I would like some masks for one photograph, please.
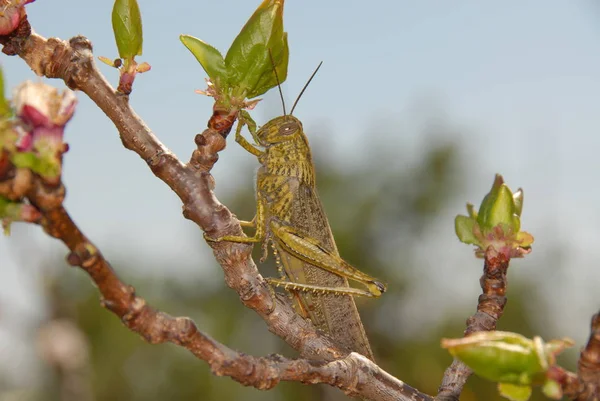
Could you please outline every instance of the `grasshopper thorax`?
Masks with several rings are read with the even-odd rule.
[[[282,115],[284,116],[276,117],[268,122],[259,129],[256,136],[258,141],[261,146],[268,147],[271,145],[283,142],[297,139],[303,136],[302,124],[299,119],[291,115]]]

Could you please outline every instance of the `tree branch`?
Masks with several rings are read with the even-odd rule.
[[[89,41],[81,36],[76,37],[67,42],[53,38],[48,39],[32,34],[18,49],[20,55],[37,74],[52,78],[62,78],[69,87],[83,91],[96,103],[115,124],[125,147],[133,151],[146,161],[154,174],[171,188],[180,198],[184,205],[184,216],[194,222],[210,235],[220,236],[233,233],[241,234],[241,228],[228,209],[217,200],[212,191],[214,184],[212,176],[207,172],[217,159],[217,152],[225,147],[224,130],[218,131],[213,128],[207,128],[196,142],[198,146],[193,155],[194,164],[184,164],[162,144],[130,107],[127,96],[117,93],[108,83],[95,67]],[[253,309],[268,323],[270,329],[305,355],[317,355],[331,359],[339,358],[347,354],[297,316],[287,301],[272,298],[267,284],[260,275],[250,256],[252,247],[228,242],[214,245],[214,255],[224,271],[227,284],[238,292],[244,304]]]
[[[214,375],[229,376],[242,384],[264,390],[272,388],[280,381],[298,381],[304,383],[326,383],[339,388],[351,396],[362,396],[378,400],[431,400],[431,398],[420,393],[383,371],[368,359],[357,353],[351,353],[345,357],[331,362],[304,359],[292,360],[276,355],[265,357],[255,357],[234,351],[201,332],[190,318],[174,317],[150,307],[144,299],[136,295],[134,288],[123,283],[101,253],[80,231],[62,206],[52,207],[55,203],[52,192],[36,184],[27,196],[32,203],[43,211],[42,225],[48,234],[63,241],[72,250],[66,260],[72,265],[80,267],[90,275],[102,295],[102,304],[120,318],[124,325],[150,343],[155,344],[169,342],[182,346],[199,358],[208,362]],[[55,191],[62,198],[62,186]],[[51,209],[43,210],[44,205]]]
[[[68,263],[82,267],[97,285],[103,297],[103,305],[120,317],[124,324],[151,343],[171,342],[183,346],[198,357],[207,361],[217,375],[228,375],[244,384],[266,389],[272,387],[280,380],[292,380],[310,383],[324,382],[339,387],[349,394],[375,400],[432,400],[428,397],[388,374],[366,358],[341,348],[315,329],[312,323],[299,317],[284,297],[272,297],[267,284],[260,275],[250,256],[251,246],[227,242],[212,244],[215,257],[223,269],[227,285],[237,291],[244,305],[256,311],[266,322],[270,331],[282,338],[305,357],[318,360],[288,360],[277,356],[257,358],[235,352],[200,332],[189,318],[174,318],[147,305],[143,298],[137,296],[133,288],[121,282],[110,265],[95,246],[81,233],[62,206],[63,188],[45,188],[39,180],[28,194],[30,201],[43,212],[42,225],[49,234],[62,240],[71,251]],[[217,152],[225,148],[225,139],[236,116],[215,108],[207,129],[195,139],[197,147],[189,164],[182,164],[156,137],[130,107],[127,96],[115,92],[95,66],[90,42],[82,36],[74,37],[68,42],[53,38],[47,39],[35,34],[3,38],[4,52],[19,55],[38,75],[62,79],[70,88],[84,91],[115,124],[125,147],[137,153],[149,166],[153,173],[173,190],[183,202],[185,217],[193,221],[212,237],[242,233],[241,228],[228,209],[217,200],[212,191],[214,183],[209,171],[218,158]]]
[[[507,279],[507,272],[509,265],[509,260],[500,254],[497,256],[489,256],[486,254],[484,262],[483,274],[480,279],[480,284],[483,291],[478,300],[477,312],[467,319],[467,327],[464,333],[466,335],[476,332],[483,331],[491,331],[496,329],[496,324],[498,320],[502,315],[507,301],[506,295]],[[442,382],[437,395],[435,399],[441,401],[458,401],[460,395],[465,384],[472,372],[463,362],[455,359],[450,366],[445,371]]]

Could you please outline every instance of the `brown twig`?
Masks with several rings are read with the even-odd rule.
[[[578,376],[558,366],[552,367],[548,373],[549,377],[561,385],[563,394],[569,398],[578,401],[600,401],[600,314],[596,314],[592,320],[592,331],[589,342],[580,355]],[[506,302],[507,272],[509,264],[509,260],[501,256],[499,257],[486,257],[484,264],[484,273],[479,281],[483,291],[478,300],[477,312],[467,320],[465,335],[481,331],[492,331],[496,329],[496,325],[503,313]],[[472,372],[464,363],[455,359],[445,373],[438,394],[435,398],[436,401],[458,401],[460,395],[465,384]]]
[[[507,271],[509,266],[509,260],[501,254],[494,256],[490,256],[486,255],[484,262],[483,274],[480,279],[480,284],[483,291],[478,300],[477,312],[467,319],[467,327],[464,333],[466,335],[476,332],[483,331],[491,331],[496,329],[496,324],[498,320],[502,315],[506,304]],[[465,384],[472,372],[463,362],[455,359],[445,372],[443,378],[441,386],[435,399],[439,401],[458,401],[460,395]]]
[[[561,386],[562,394],[568,398],[575,400],[585,401],[589,399],[585,398],[578,398],[582,391],[582,387],[577,375],[557,365],[551,366],[547,372],[547,377],[557,383]]]
[[[125,325],[152,343],[170,342],[181,345],[209,363],[216,374],[228,375],[244,384],[268,389],[281,380],[294,380],[309,383],[323,382],[336,386],[351,394],[375,400],[432,400],[428,397],[388,374],[366,358],[341,348],[316,330],[310,322],[299,317],[284,297],[273,298],[250,256],[251,246],[225,242],[213,244],[214,253],[225,274],[225,282],[238,293],[243,303],[257,312],[265,321],[271,331],[282,338],[309,360],[292,361],[278,357],[255,358],[235,352],[200,332],[190,319],[173,317],[153,309],[137,296],[133,288],[121,282],[110,265],[79,230],[62,207],[62,194],[58,205],[48,193],[56,191],[39,185],[29,195],[30,200],[44,213],[43,226],[49,234],[62,240],[72,251],[67,260],[73,265],[80,266],[89,274],[100,290],[106,307],[121,318]],[[218,158],[217,153],[225,147],[225,138],[235,120],[235,114],[216,108],[206,130],[194,140],[197,146],[188,165],[183,164],[160,142],[129,106],[128,97],[116,92],[95,67],[90,41],[80,35],[67,42],[53,38],[47,39],[34,34],[26,37],[12,38],[6,41],[6,48],[18,55],[39,75],[63,79],[70,88],[84,91],[116,125],[125,147],[135,152],[146,161],[154,174],[171,188],[183,200],[184,216],[197,224],[211,237],[241,233],[241,227],[226,207],[219,203],[212,191],[214,184],[209,171]]]

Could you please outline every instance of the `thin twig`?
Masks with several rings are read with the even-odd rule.
[[[509,265],[509,260],[501,255],[492,257],[486,255],[484,262],[483,274],[480,279],[480,284],[482,289],[482,293],[478,299],[477,312],[467,319],[467,326],[464,334],[467,335],[475,332],[484,331],[491,331],[496,329],[496,324],[502,315],[507,301],[506,295],[507,279],[507,272]],[[463,362],[455,359],[445,372],[442,381],[438,394],[435,399],[438,401],[458,401],[460,395],[465,384],[472,372]]]

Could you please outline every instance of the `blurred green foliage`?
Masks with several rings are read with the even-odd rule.
[[[318,189],[342,256],[358,268],[387,282],[390,291],[377,300],[356,299],[379,364],[395,376],[429,394],[435,394],[451,358],[439,345],[440,337],[457,337],[463,334],[466,317],[475,311],[476,299],[472,301],[472,310],[447,314],[433,326],[415,336],[399,335],[399,328],[411,325],[412,321],[402,321],[398,312],[411,285],[410,275],[420,270],[415,258],[415,247],[451,201],[460,195],[464,173],[460,162],[459,145],[448,132],[438,132],[425,142],[424,156],[408,168],[396,162],[404,156],[401,148],[392,153],[374,147],[363,150],[373,158],[359,165],[348,163],[337,164],[321,156],[327,154],[308,134],[315,150]],[[322,385],[308,386],[296,383],[282,383],[273,390],[265,392],[242,386],[228,378],[212,376],[207,364],[174,345],[150,345],[128,330],[111,314],[99,306],[98,294],[83,273],[70,272],[60,278],[59,290],[54,292],[57,307],[54,315],[73,318],[86,334],[91,344],[91,379],[96,401],[221,400],[269,401],[326,400],[331,401],[348,399],[339,391]],[[280,354],[295,356],[295,351],[267,330],[262,320],[240,303],[235,292],[226,287],[218,267],[213,260],[211,268],[219,279],[210,283],[200,282],[191,283],[185,278],[152,280],[135,275],[126,278],[151,305],[174,315],[186,315],[194,319],[201,329],[228,346],[253,355]],[[509,294],[509,302],[499,328],[531,336],[543,328],[533,327],[524,307],[525,296],[529,303],[537,295],[525,286],[513,282]],[[231,199],[220,199],[241,218],[252,218],[255,208],[253,183],[247,182]],[[493,383],[472,376],[460,400],[501,400]],[[54,375],[40,400],[60,400]],[[473,280],[464,286],[478,286],[482,261],[472,258]],[[264,275],[277,274],[270,260],[259,268]],[[120,272],[128,272],[127,261],[112,261]],[[419,312],[427,316],[435,306],[425,304]],[[546,399],[537,391],[532,400]],[[198,231],[198,245],[203,246],[201,236]],[[471,251],[456,240],[456,246]],[[446,268],[440,254],[440,269]],[[256,256],[260,255],[260,247],[255,247]],[[211,261],[199,261],[199,267]]]

